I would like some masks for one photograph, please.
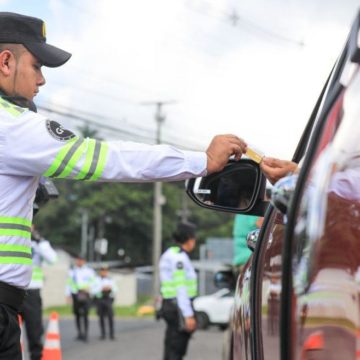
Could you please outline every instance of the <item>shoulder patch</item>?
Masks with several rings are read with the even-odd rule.
[[[184,268],[184,265],[182,261],[178,261],[176,264],[176,268],[179,269],[179,270]]]
[[[46,120],[46,127],[50,135],[54,138],[59,141],[67,141],[77,136],[74,133],[69,130],[63,128],[62,125],[55,121],[51,120]]]

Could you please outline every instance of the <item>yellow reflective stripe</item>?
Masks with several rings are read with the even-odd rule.
[[[31,247],[21,245],[11,244],[0,244],[0,264],[20,264],[31,265],[32,262]]]
[[[15,217],[10,217],[0,216],[0,236],[17,236],[27,238],[31,238],[31,221],[25,218]]]
[[[11,257],[6,257],[0,256],[0,264],[11,264],[26,265],[30,265],[32,264],[32,260],[31,258],[15,257],[17,256]]]
[[[170,249],[172,253],[179,253],[180,252],[180,248],[176,246],[172,247]]]
[[[53,175],[61,165],[66,156],[71,149],[75,142],[79,141],[79,137],[75,137],[67,142],[61,149],[58,153],[55,159],[49,168],[43,175],[47,177],[49,177]]]
[[[55,177],[60,178],[65,178],[69,176],[71,174],[75,167],[77,163],[80,159],[84,152],[86,147],[86,145],[85,141],[82,141],[82,143],[79,143],[79,146],[74,152],[63,170],[60,174]]]
[[[28,254],[32,254],[31,247],[27,246],[11,244],[0,244],[0,251],[13,252],[22,252]]]
[[[31,221],[25,218],[15,217],[6,217],[0,216],[0,223],[15,224],[22,225],[26,226],[31,227],[32,224]]]
[[[82,168],[79,172],[78,175],[74,178],[80,180],[85,178],[88,174],[91,166],[93,157],[94,155],[95,145],[96,141],[93,139],[89,139],[88,142],[88,147],[86,151],[86,158],[84,164]]]
[[[33,267],[32,274],[32,280],[37,281],[42,281],[44,278],[44,274],[42,268],[38,267]]]
[[[26,110],[12,103],[7,101],[0,97],[0,107],[6,111],[10,114],[16,117],[22,114],[22,113]]]
[[[107,161],[108,148],[108,144],[105,142],[101,142],[101,144],[99,156],[95,171],[91,178],[88,180],[92,181],[96,181],[102,174]]]

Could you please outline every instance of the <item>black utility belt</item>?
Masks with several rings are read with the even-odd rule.
[[[0,304],[4,304],[11,307],[17,311],[19,311],[24,301],[26,295],[26,291],[23,289],[17,288],[13,286],[6,283],[0,281]]]
[[[173,298],[169,299],[164,299],[161,301],[171,303],[177,305],[177,300],[176,298]],[[190,298],[190,302],[192,303],[194,299],[195,298]]]

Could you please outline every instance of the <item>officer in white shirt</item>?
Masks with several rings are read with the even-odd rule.
[[[88,138],[84,139],[65,129],[57,122],[36,113],[32,101],[45,81],[41,66],[59,67],[69,60],[71,54],[46,43],[46,28],[43,20],[14,13],[0,12],[0,260],[0,336],[5,340],[0,343],[0,355],[14,360],[21,359],[21,351],[19,343],[20,331],[17,321],[17,314],[25,295],[25,290],[31,280],[31,245],[30,240],[34,197],[41,176],[56,178],[66,178],[78,180],[138,182],[182,180],[203,175],[221,170],[227,163],[229,156],[234,155],[238,160],[246,150],[246,142],[233,135],[221,135],[214,138],[205,152],[184,151],[165,145],[149,145],[118,141],[107,142]],[[5,322],[5,317],[11,320]]]
[[[69,271],[65,292],[67,297],[72,303],[76,326],[78,334],[76,339],[88,342],[88,332],[89,324],[88,317],[91,304],[91,297],[93,294],[96,281],[96,272],[86,264],[86,260],[82,256],[78,255],[75,259],[75,265]]]
[[[106,338],[106,331],[105,320],[107,319],[109,330],[109,335],[110,339],[115,340],[114,331],[114,317],[113,304],[116,292],[117,292],[117,287],[114,280],[109,275],[108,266],[103,266],[100,270],[96,280],[95,289],[97,312],[99,319],[100,330],[101,332],[100,339],[103,340]]]
[[[159,263],[161,287],[162,305],[161,313],[167,324],[164,345],[164,360],[181,360],[186,354],[189,340],[192,334],[196,329],[196,321],[192,304],[193,300],[197,295],[197,276],[192,264],[188,255],[195,247],[196,243],[195,230],[195,226],[190,223],[180,223],[173,235],[175,245],[166,250],[161,257]]]
[[[32,239],[31,243],[32,251],[32,276],[31,281],[27,289],[27,295],[21,310],[21,314],[25,323],[29,351],[31,360],[40,360],[42,357],[43,343],[42,339],[43,333],[42,306],[41,289],[43,288],[44,280],[44,275],[42,267],[43,263],[54,264],[57,260],[57,255],[55,251],[52,247],[49,241],[42,238],[33,225],[32,232]]]

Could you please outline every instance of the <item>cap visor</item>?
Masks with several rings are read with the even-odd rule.
[[[44,43],[27,43],[23,45],[44,65],[48,67],[57,67],[62,65],[67,62],[71,58],[71,54],[65,51],[51,45]]]

